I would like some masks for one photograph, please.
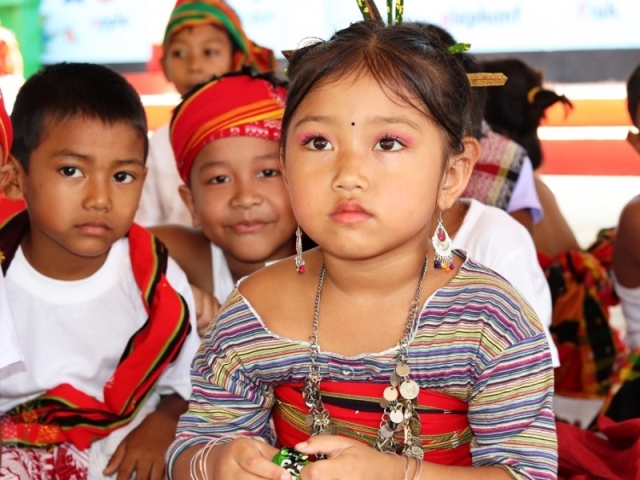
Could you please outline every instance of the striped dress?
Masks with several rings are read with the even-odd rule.
[[[553,371],[547,342],[540,323],[530,307],[504,279],[492,271],[467,259],[454,279],[427,299],[414,329],[410,350],[411,378],[424,388],[459,398],[468,404],[468,419],[472,432],[471,453],[473,466],[499,465],[506,469],[514,478],[541,479],[557,478],[557,447],[554,418],[552,411]],[[229,434],[259,437],[272,444],[276,440],[270,425],[272,409],[276,402],[272,389],[279,384],[302,382],[309,371],[309,343],[279,337],[269,331],[248,301],[236,289],[226,302],[214,327],[206,336],[192,365],[193,392],[189,409],[180,420],[176,439],[168,453],[170,473],[176,457],[187,448]],[[324,380],[335,381],[389,383],[399,348],[395,347],[384,352],[348,357],[321,351],[318,360]]]

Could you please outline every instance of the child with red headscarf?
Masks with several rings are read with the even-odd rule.
[[[250,66],[260,71],[274,71],[276,60],[271,50],[258,46],[248,39],[236,14],[226,3],[220,0],[178,0],[167,24],[163,45],[162,67],[167,80],[173,83],[179,94],[183,96],[196,85],[206,82],[213,76],[239,70],[244,66]],[[158,128],[151,140],[147,162],[148,172],[136,220],[140,224],[148,226],[172,223],[186,225],[191,223],[189,212],[179,199],[178,188],[182,183],[174,167],[175,162],[169,141],[169,125]]]
[[[170,136],[177,163],[177,170],[184,184],[180,186],[180,194],[192,217],[193,227],[167,226],[152,229],[168,246],[172,256],[187,274],[191,284],[214,295],[221,304],[232,291],[237,280],[263,267],[266,263],[288,257],[294,253],[293,235],[296,228],[290,202],[280,170],[278,151],[286,93],[284,83],[269,74],[257,74],[250,69],[222,76],[192,91],[176,109],[171,124]]]

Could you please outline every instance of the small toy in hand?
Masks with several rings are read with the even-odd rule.
[[[272,461],[273,463],[282,467],[289,472],[294,480],[299,480],[301,471],[304,466],[311,463],[308,459],[308,455],[302,453],[292,448],[285,447],[280,449],[278,453],[273,457]]]

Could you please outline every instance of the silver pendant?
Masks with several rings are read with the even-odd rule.
[[[390,411],[389,417],[394,424],[399,424],[403,422],[404,418],[402,411],[398,409],[391,412]]]
[[[379,433],[383,438],[389,438],[393,437],[394,433],[395,432],[386,425],[385,425],[380,428]]]
[[[412,446],[407,446],[403,451],[404,456],[415,458],[419,460],[423,460],[424,458],[424,451],[420,446],[414,445],[410,445]]]
[[[399,377],[405,377],[409,375],[410,373],[410,369],[409,365],[401,363],[399,363],[396,368],[395,371]]]
[[[386,388],[385,389],[383,395],[384,398],[390,402],[397,400],[398,396],[398,391],[395,387],[391,386]]]
[[[400,385],[400,392],[403,398],[410,400],[417,398],[419,391],[419,386],[415,381],[411,380],[407,380]]]
[[[305,423],[308,427],[312,427],[314,425],[315,421],[314,416],[311,414],[310,414],[305,417]]]

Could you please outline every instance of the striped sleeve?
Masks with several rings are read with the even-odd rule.
[[[552,411],[553,373],[549,351],[545,335],[541,333],[523,339],[503,350],[489,362],[477,378],[469,405],[468,419],[475,436],[471,451],[474,466],[498,465],[506,469],[514,479],[555,479],[557,475],[557,444],[554,415]]]
[[[243,308],[241,296],[236,291],[235,295],[229,298],[213,328],[208,332],[193,361],[191,371],[191,380],[193,389],[188,411],[180,417],[176,437],[167,454],[168,471],[170,476],[176,459],[183,451],[193,446],[206,443],[212,439],[224,437],[228,435],[240,435],[260,438],[270,443],[274,441],[269,422],[272,407],[274,402],[272,393],[261,388],[247,374],[234,344],[240,338],[251,338],[250,332],[236,330],[256,322],[245,317],[252,315],[251,309]]]

